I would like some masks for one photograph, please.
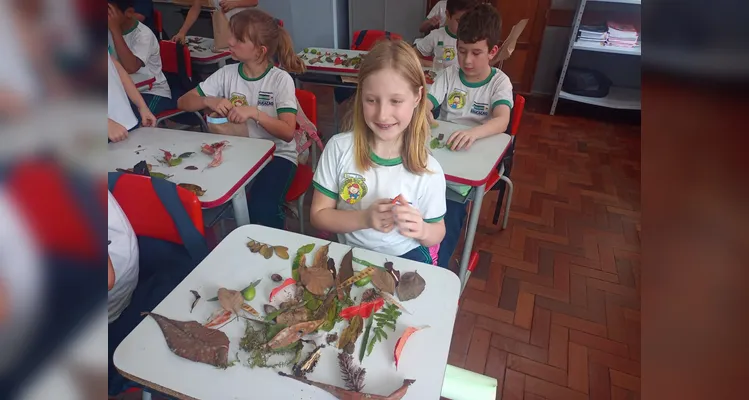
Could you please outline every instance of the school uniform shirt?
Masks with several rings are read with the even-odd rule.
[[[366,172],[359,171],[355,162],[353,132],[337,134],[331,138],[323,151],[313,182],[315,189],[336,201],[336,210],[365,210],[378,199],[393,199],[400,194],[418,210],[426,223],[433,223],[442,220],[446,211],[445,192],[446,188],[443,170],[434,157],[428,156],[427,168],[430,172],[420,175],[412,174],[405,169],[401,159],[381,159],[372,152],[371,157],[375,165]],[[339,242],[394,256],[400,256],[421,245],[417,240],[401,235],[396,228],[387,233],[380,232],[374,229],[366,229],[338,235]]]
[[[454,65],[440,72],[429,89],[428,97],[434,108],[441,107],[439,116],[440,120],[473,127],[484,123],[492,118],[492,112],[495,107],[504,104],[512,109],[513,103],[512,85],[508,76],[500,70],[493,68],[490,74],[484,81],[475,83],[467,81],[462,71],[458,65]],[[471,186],[449,183],[447,187],[464,196],[468,194]]]
[[[293,79],[287,72],[270,64],[264,73],[259,78],[250,78],[243,72],[243,63],[231,64],[221,68],[197,86],[197,91],[202,96],[227,98],[235,106],[257,106],[260,111],[276,118],[283,113],[297,114],[297,103]],[[297,153],[295,141],[287,142],[270,134],[261,126],[250,118],[246,123],[250,138],[256,138],[272,140],[276,147],[274,156],[285,158],[295,164],[297,163]]]
[[[446,0],[441,0],[435,4],[435,5],[430,11],[426,19],[429,19],[435,16],[440,16],[440,27],[445,26],[446,22]]]
[[[424,56],[442,57],[445,68],[446,67],[458,64],[457,51],[457,35],[449,30],[447,26],[433,30],[424,38],[415,40],[415,44],[418,51]],[[439,41],[443,42],[443,49],[442,54],[435,54]]]
[[[111,259],[115,275],[115,282],[113,287],[108,293],[108,322],[110,323],[116,320],[124,309],[129,305],[138,280],[139,264],[139,252],[137,239],[132,227],[123,211],[112,194],[108,191],[108,254]]]
[[[165,76],[162,71],[162,65],[160,53],[160,48],[158,40],[152,31],[146,25],[136,22],[136,25],[128,31],[123,32],[123,37],[128,47],[134,55],[144,63],[144,66],[140,68],[137,72],[156,77],[151,89],[144,90],[142,93],[155,95],[171,99],[171,91]]]
[[[138,121],[132,109],[123,84],[116,68],[112,60],[111,55],[108,55],[108,118],[111,119],[129,130],[136,126]]]
[[[428,97],[434,108],[441,107],[439,119],[458,124],[470,126],[476,126],[484,123],[491,119],[493,109],[503,103],[512,109],[513,103],[512,85],[508,76],[500,70],[493,68],[487,78],[480,82],[468,82],[458,64],[445,69],[437,75],[434,82],[429,89]]]

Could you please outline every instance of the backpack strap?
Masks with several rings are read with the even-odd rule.
[[[205,239],[195,227],[181,202],[177,193],[177,186],[173,183],[167,181],[163,179],[150,179],[155,192],[170,215],[184,244],[184,246],[196,264],[202,261],[208,255],[209,250]]]
[[[361,45],[364,39],[367,34],[368,30],[361,30],[355,41],[354,45],[357,50]]]
[[[186,62],[184,54],[184,46],[182,43],[176,42],[176,51],[178,74],[179,80],[181,85],[184,89],[185,93],[193,89],[195,85],[191,79],[187,76]]]

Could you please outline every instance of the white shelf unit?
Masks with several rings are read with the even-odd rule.
[[[636,46],[631,48],[611,46],[607,46],[594,42],[577,41],[578,32],[587,2],[602,3],[614,3],[626,5],[641,5],[641,0],[580,0],[575,16],[572,28],[571,36],[562,69],[553,100],[550,114],[554,115],[560,98],[567,100],[616,109],[641,110],[641,93],[639,89],[612,86],[608,95],[601,98],[582,96],[564,92],[562,88],[573,50],[608,53],[613,54],[633,56],[641,56],[641,42]]]

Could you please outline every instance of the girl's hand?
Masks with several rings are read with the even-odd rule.
[[[403,197],[402,194],[398,205],[394,206],[393,216],[396,224],[401,235],[422,241],[426,235],[426,225],[419,210],[411,206]]]
[[[227,99],[223,98],[214,97],[210,97],[205,99],[205,105],[213,111],[217,113],[222,117],[226,117],[230,110],[234,108],[233,104]]]
[[[147,106],[139,107],[139,113],[141,117],[141,122],[142,126],[147,127],[156,127],[156,118]]]
[[[235,123],[244,123],[250,119],[255,119],[258,115],[258,111],[257,107],[253,106],[241,106],[239,107],[235,107],[230,110],[227,116],[230,122]]]
[[[393,205],[389,199],[381,199],[376,201],[365,210],[366,224],[368,228],[371,228],[384,233],[390,232],[394,227],[394,221],[392,209]]]

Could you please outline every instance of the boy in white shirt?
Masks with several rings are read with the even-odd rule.
[[[439,0],[430,11],[425,19],[420,26],[419,31],[423,33],[427,33],[434,29],[444,26],[446,21],[446,0]]]
[[[507,130],[513,103],[513,89],[509,77],[500,70],[491,67],[490,62],[499,51],[501,20],[499,13],[492,5],[482,4],[463,15],[458,31],[458,65],[448,67],[436,77],[434,84],[430,87],[428,97],[434,109],[440,107],[439,119],[458,124],[471,126],[470,129],[455,132],[447,139],[447,144],[454,151],[468,149],[475,141]],[[438,261],[440,266],[447,267],[460,235],[466,214],[466,205],[448,200],[445,219],[446,234],[440,246]],[[448,188],[465,195],[468,188],[463,185],[454,185],[448,184]]]
[[[155,81],[150,88],[144,91],[142,95],[152,113],[157,115],[164,111],[176,108],[176,101],[172,100],[170,87],[162,71],[159,41],[151,30],[136,19],[132,0],[108,0],[108,20],[110,45],[125,70],[129,75],[138,72],[151,77],[155,77]]]
[[[108,323],[115,321],[129,304],[138,281],[139,265],[139,251],[137,238],[126,216],[111,192],[108,192],[108,309]]]
[[[151,112],[142,96],[135,86],[130,77],[119,62],[115,61],[108,53],[108,137],[111,142],[118,142],[127,138],[128,132],[138,126],[138,121],[128,99],[129,98],[137,108],[142,119],[142,126],[155,126],[156,118]]]
[[[451,66],[457,64],[457,33],[461,17],[478,3],[478,0],[446,0],[446,22],[442,28],[432,30],[426,37],[415,40],[414,45],[422,57],[441,57],[445,67]],[[422,66],[432,66],[433,61],[420,59]],[[439,45],[443,45],[442,54],[436,54]]]

